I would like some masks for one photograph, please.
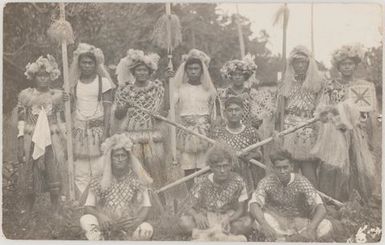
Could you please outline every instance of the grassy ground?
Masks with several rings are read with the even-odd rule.
[[[43,194],[37,199],[34,212],[30,215],[22,212],[22,200],[15,188],[15,183],[17,176],[17,166],[11,153],[14,152],[14,143],[12,140],[9,120],[5,120],[4,127],[6,133],[3,139],[8,144],[4,144],[3,167],[3,232],[8,239],[47,240],[81,240],[85,238],[80,229],[79,220],[82,210],[67,202],[62,202],[62,208],[60,217],[54,217],[50,211],[50,204],[48,194]],[[358,230],[366,225],[370,228],[373,227],[381,227],[381,207],[380,202],[372,206],[361,207],[358,200],[353,200],[338,210],[332,206],[328,206],[328,218],[332,220],[335,230],[333,236],[333,240],[340,242],[345,242],[350,238],[354,238]],[[177,217],[166,210],[166,214],[153,218],[151,222],[154,227],[154,235],[153,240],[170,241],[180,241],[189,240],[190,238],[179,234],[180,229],[177,225]],[[375,146],[374,151],[377,161],[381,163],[381,127],[373,140]],[[257,233],[253,233],[249,238],[252,240],[259,240],[263,241],[264,237]],[[378,241],[380,237],[377,235],[372,238],[368,235],[366,241]],[[296,241],[305,241],[300,238],[292,238]]]

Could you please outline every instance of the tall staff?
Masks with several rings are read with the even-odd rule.
[[[275,17],[273,25],[275,25],[281,21],[282,18],[282,56],[281,65],[282,69],[281,72],[281,76],[282,78],[284,74],[286,69],[286,57],[287,35],[287,29],[289,17],[289,10],[286,2],[280,9],[279,7],[279,9],[275,15]],[[276,129],[280,132],[283,128],[284,106],[284,98],[280,97],[279,97],[277,102],[278,106],[277,111],[278,117],[276,121]]]
[[[314,36],[314,2],[312,2],[311,5],[311,50],[313,57],[315,57],[315,53]]]
[[[165,3],[165,14],[160,17],[155,26],[152,38],[156,45],[162,48],[167,49],[168,63],[168,70],[173,70],[172,58],[173,56],[173,49],[177,47],[181,42],[182,38],[181,29],[179,18],[175,15],[171,13],[171,3],[167,2],[169,3]],[[170,102],[169,116],[170,120],[175,121],[175,104],[173,99],[175,91],[175,83],[170,78],[169,85],[169,104]],[[170,127],[170,141],[173,160],[173,164],[176,164],[176,131],[174,127]]]
[[[240,47],[241,54],[241,58],[243,59],[245,55],[245,46],[243,34],[242,27],[240,21],[240,16],[239,11],[238,4],[236,4],[236,12],[237,12],[236,16],[236,20],[238,32]]]
[[[47,32],[48,35],[53,39],[61,43],[62,53],[63,72],[64,84],[64,89],[67,94],[69,94],[70,90],[68,68],[67,44],[72,44],[74,41],[73,32],[70,23],[65,20],[65,4],[62,2],[59,3],[60,13],[60,18],[51,25]],[[72,133],[71,107],[70,100],[65,101],[65,108],[66,128],[67,134],[68,172],[68,193],[71,200],[75,200],[74,172],[73,152]]]

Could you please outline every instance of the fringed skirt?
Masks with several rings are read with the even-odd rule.
[[[177,131],[177,149],[179,150],[178,159],[181,164],[183,170],[189,169],[200,168],[205,167],[204,157],[207,150],[210,146],[208,142],[193,135],[183,130],[179,129]],[[208,115],[189,115],[187,116],[181,116],[181,124],[187,128],[192,130],[200,134],[207,136],[209,132],[210,126],[210,120]]]
[[[355,127],[352,131],[351,145],[350,152],[351,159],[350,164],[350,171],[351,171],[349,184],[350,184],[349,190],[352,191],[356,189],[364,200],[367,201],[371,198],[372,194],[377,194],[377,195],[381,193],[381,173],[376,171],[376,165],[372,153],[370,152],[367,140],[365,138],[365,133],[360,127]]]
[[[312,159],[310,152],[314,145],[316,140],[316,132],[314,124],[307,126],[285,136],[283,140],[283,147],[292,154],[292,157],[296,160],[300,161],[304,161]],[[284,130],[298,125],[309,119],[302,118],[294,115],[289,115],[285,118],[284,125]]]
[[[334,124],[330,122],[322,124],[315,145],[311,151],[311,155],[321,160],[321,163],[319,169],[319,189],[326,194],[341,201],[347,201],[348,197],[348,189],[349,185],[348,181],[349,177],[349,140],[350,136],[349,132],[345,132],[338,130]]]
[[[97,158],[101,156],[102,154],[100,150],[101,140],[103,133],[104,128],[104,124],[103,117],[98,118],[84,121],[74,118],[73,123],[73,143],[74,147],[73,147],[75,159],[88,159]]]
[[[65,177],[65,151],[66,147],[64,138],[59,129],[56,125],[50,125],[51,129],[51,137],[52,145],[46,147],[44,155],[33,161],[32,155],[34,147],[34,143],[32,141],[32,132],[25,132],[24,137],[24,148],[26,160],[24,164],[22,165],[18,179],[18,186],[24,194],[28,194],[48,192],[55,194],[60,194],[60,192],[65,185],[63,182]]]
[[[128,131],[132,140],[134,144],[132,153],[139,159],[145,169],[150,175],[154,179],[153,188],[157,189],[163,186],[166,182],[166,166],[164,154],[163,137],[161,132],[157,130],[143,130],[139,131]]]

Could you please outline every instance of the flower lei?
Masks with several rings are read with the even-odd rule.
[[[50,74],[50,79],[53,81],[57,79],[60,75],[61,74],[55,59],[54,57],[48,54],[46,59],[42,56],[41,56],[33,63],[28,63],[26,66],[26,72],[23,74],[27,77],[28,81],[33,79],[35,74],[40,71],[45,71]]]
[[[148,53],[146,56],[145,53],[141,50],[129,49],[127,52],[127,56],[120,61],[129,69],[133,68],[133,67],[139,63],[143,63],[153,71],[156,71],[158,68],[158,63],[160,59],[159,55],[155,53]]]
[[[356,44],[352,45],[345,45],[338,49],[333,52],[332,57],[331,64],[332,62],[333,66],[337,67],[340,62],[348,58],[351,58],[359,60],[359,62],[363,59],[365,54],[365,50],[362,44]]]
[[[256,71],[257,67],[257,66],[254,62],[254,60],[255,56],[250,55],[252,54],[248,54],[241,60],[237,59],[226,62],[224,66],[222,67],[220,71],[223,77],[228,79],[231,78],[231,74],[237,70],[241,71],[244,75],[250,76]]]

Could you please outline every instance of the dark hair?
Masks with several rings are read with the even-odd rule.
[[[232,104],[235,104],[239,106],[243,109],[243,101],[240,97],[236,96],[232,96],[230,97],[226,100],[224,104],[225,108],[226,108]]]
[[[96,65],[97,61],[96,63],[96,58],[94,54],[90,52],[86,52],[88,53],[83,53],[78,56],[78,61],[80,64],[81,59],[86,57],[92,59],[95,63]]]
[[[227,145],[226,143],[222,142],[216,142],[208,151],[206,157],[206,161],[209,166],[210,166],[216,163],[226,160],[228,160],[231,165],[233,165],[233,162],[235,158],[235,154],[232,148]]]
[[[278,150],[269,155],[271,161],[274,166],[275,164],[275,162],[278,161],[287,160],[291,161],[292,160],[292,156],[288,151],[283,149],[280,149]]]
[[[348,59],[352,60],[354,62],[356,66],[361,62],[361,58],[360,58],[356,56],[354,57],[347,57],[341,60],[337,63],[337,67],[336,67],[339,72],[340,66],[340,64],[344,61]]]
[[[149,74],[152,74],[153,70],[149,67],[143,62],[139,62],[136,64],[131,68],[130,67],[130,71],[133,75],[134,73],[136,68],[140,66],[144,66],[149,70]]]
[[[199,64],[202,70],[203,73],[203,65],[201,60],[197,58],[190,58],[186,60],[184,68],[186,70],[189,65],[195,64]]]

